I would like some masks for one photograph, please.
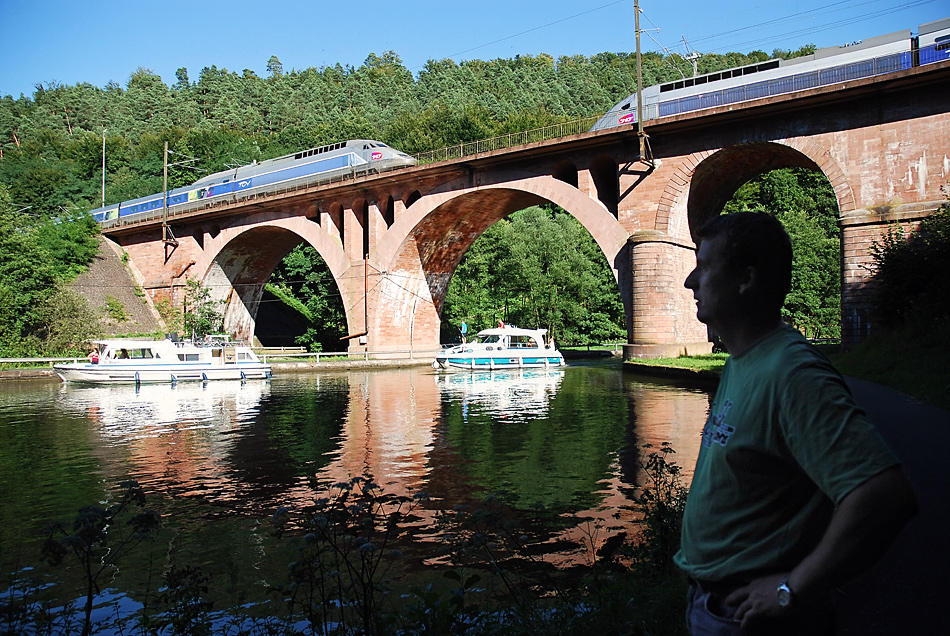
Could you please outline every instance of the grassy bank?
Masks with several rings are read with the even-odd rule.
[[[876,333],[848,353],[833,345],[822,345],[821,349],[843,374],[891,387],[939,408],[950,409],[950,369],[947,365],[946,354],[950,349],[950,329],[907,329],[897,331]],[[637,360],[637,365],[687,370],[693,372],[720,373],[729,354],[715,353],[706,355]]]
[[[950,369],[947,365],[947,353],[950,349],[950,327],[929,329],[919,329],[907,328],[899,331],[875,333],[849,353],[837,352],[829,356],[842,373],[891,387],[940,408],[950,409]]]

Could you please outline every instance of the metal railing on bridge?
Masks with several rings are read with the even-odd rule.
[[[588,132],[600,116],[591,116],[580,119],[556,124],[532,130],[508,133],[491,138],[462,143],[414,155],[421,165],[443,161],[458,159],[483,153],[506,149]]]

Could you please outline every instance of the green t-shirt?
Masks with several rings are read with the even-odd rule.
[[[698,579],[716,581],[729,577],[748,578],[791,569],[813,550],[827,527],[835,506],[860,483],[899,463],[862,411],[855,406],[847,385],[828,360],[791,327],[784,326],[739,355],[728,359],[706,424],[684,516],[681,548],[674,560],[688,574]]]

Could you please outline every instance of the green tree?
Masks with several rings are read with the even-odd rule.
[[[335,351],[343,348],[340,338],[346,334],[347,326],[342,300],[331,273],[324,260],[312,246],[299,244],[281,262],[271,276],[271,283],[302,303],[303,313],[308,322],[305,333],[297,338],[297,343],[306,347],[311,351]]]
[[[522,326],[545,327],[556,340],[569,343],[603,342],[621,338],[625,335],[623,308],[616,282],[603,254],[590,235],[573,217],[557,208],[532,207],[518,212],[490,227],[471,247],[456,270],[447,292],[443,316],[446,334],[455,334],[462,320],[468,322],[474,331],[494,325],[499,319]]]
[[[743,211],[769,212],[780,219],[791,237],[794,257],[791,289],[783,309],[784,318],[809,337],[828,338],[840,338],[840,243],[837,202],[829,181],[820,172],[795,168],[774,170],[759,176],[743,185],[724,207],[724,213]]]
[[[56,271],[54,265],[43,251],[35,229],[29,218],[14,210],[7,187],[0,183],[0,357],[37,354],[41,348],[37,333],[42,320],[41,310],[47,295],[56,285]]]
[[[187,285],[182,320],[183,328],[186,334],[198,340],[208,334],[220,333],[223,331],[223,308],[225,301],[212,299],[210,291],[195,280],[188,280]]]
[[[915,231],[906,231],[899,225],[893,225],[882,239],[873,244],[871,252],[874,262],[872,301],[875,322],[885,328],[894,329],[905,327],[927,331],[946,330],[950,322],[950,231],[950,204],[945,203],[937,212],[921,221]]]
[[[267,62],[266,69],[273,80],[283,75],[283,66],[282,64],[276,55],[271,55]]]

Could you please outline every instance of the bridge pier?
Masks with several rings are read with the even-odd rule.
[[[637,231],[629,238],[630,266],[632,274],[632,310],[628,322],[628,344],[624,346],[624,360],[710,353],[712,345],[708,340],[706,327],[696,319],[696,307],[691,292],[682,285],[686,277],[695,265],[695,247],[692,241],[685,241],[656,230]]]

